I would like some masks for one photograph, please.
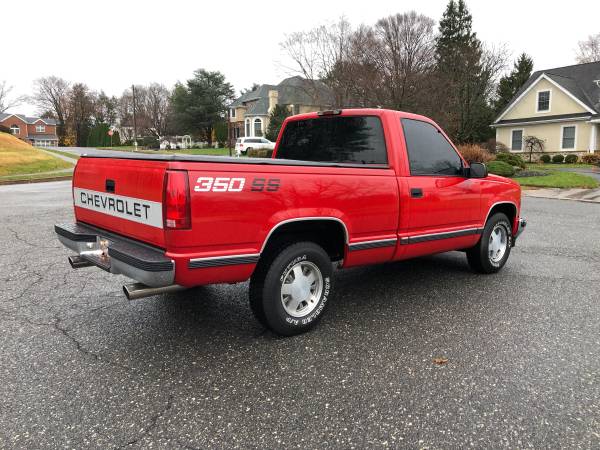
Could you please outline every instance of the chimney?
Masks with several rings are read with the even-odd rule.
[[[273,109],[278,103],[278,91],[276,90],[269,90],[268,93],[269,103],[269,107],[268,112],[270,113]]]

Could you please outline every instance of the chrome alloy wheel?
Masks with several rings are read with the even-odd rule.
[[[281,302],[287,314],[294,317],[304,317],[311,313],[317,306],[321,297],[324,283],[322,274],[318,267],[313,263],[306,261],[302,261],[291,267],[284,275],[281,290]]]
[[[496,224],[492,231],[490,235],[488,248],[489,258],[491,262],[495,263],[499,263],[505,255],[507,249],[508,243],[508,234],[506,228],[500,224]]]

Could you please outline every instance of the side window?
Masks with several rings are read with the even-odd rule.
[[[458,175],[462,174],[462,161],[455,150],[439,130],[429,123],[417,120],[409,119],[401,119],[409,160],[411,175]]]

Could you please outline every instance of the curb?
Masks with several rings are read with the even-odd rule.
[[[530,198],[537,198],[557,200],[575,201],[579,202],[596,204],[600,204],[600,200],[593,200],[578,198],[561,197],[557,196],[549,195],[528,195],[524,189],[523,194],[523,196]]]
[[[47,178],[43,178],[27,180],[4,180],[0,181],[0,185],[7,185],[22,184],[39,183],[44,182],[61,181],[68,180],[72,179],[72,174],[67,176],[63,176]]]

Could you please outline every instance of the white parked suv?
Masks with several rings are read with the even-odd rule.
[[[244,137],[242,138],[238,138],[236,142],[235,148],[237,156],[239,156],[242,154],[246,154],[249,149],[275,149],[275,143],[264,138],[258,137]]]

